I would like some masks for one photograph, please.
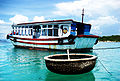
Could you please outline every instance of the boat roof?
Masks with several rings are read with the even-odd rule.
[[[26,25],[39,24],[68,24],[68,23],[72,24],[73,22],[77,23],[81,23],[82,22],[75,21],[71,19],[68,19],[64,20],[56,20],[48,21],[36,22],[32,22],[24,23],[20,23],[13,26],[20,25]],[[87,23],[83,23],[81,24],[85,24]],[[87,24],[90,25],[92,24]]]
[[[41,23],[39,24],[46,23],[60,23],[67,22],[65,23],[77,22],[71,19],[66,19],[68,20],[58,20],[48,21],[36,22],[23,23],[18,24],[16,25],[21,25],[32,24],[36,24]]]

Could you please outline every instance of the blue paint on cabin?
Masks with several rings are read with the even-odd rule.
[[[72,23],[71,26],[71,30],[70,34],[74,36],[76,35],[76,23]]]
[[[84,35],[89,35],[90,33],[91,25],[87,24],[85,24],[84,27]]]
[[[91,25],[89,24],[82,23],[76,22],[72,24],[71,27],[71,31],[76,29],[77,27],[77,35],[90,35],[90,33]],[[72,32],[70,33],[73,35],[74,35]]]
[[[74,24],[71,24],[71,30],[76,30],[76,23],[72,23]]]

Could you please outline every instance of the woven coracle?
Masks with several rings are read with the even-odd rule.
[[[48,69],[49,70],[52,72],[62,74],[80,74],[85,73],[91,71],[94,67],[96,63],[97,56],[86,54],[70,54],[69,57],[70,55],[70,59],[68,59],[68,55],[67,54],[57,54],[55,55],[51,55],[44,57],[46,65],[46,66]]]

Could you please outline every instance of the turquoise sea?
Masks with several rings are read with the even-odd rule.
[[[94,50],[91,52],[88,53],[90,54],[99,56],[98,57],[97,62],[95,68],[90,72],[82,74],[76,75],[62,75],[50,72],[46,67],[45,65],[44,56],[61,53],[59,54],[66,53],[66,52],[47,51],[33,50],[16,48],[12,45],[10,41],[3,38],[1,38],[0,41],[0,81],[120,81],[120,48],[115,48],[118,47],[120,47],[120,42],[99,42],[96,46],[95,44],[94,49],[101,48],[114,48],[116,49],[102,49]],[[87,52],[86,54],[88,54]]]

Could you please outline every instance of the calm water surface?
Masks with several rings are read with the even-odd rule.
[[[97,50],[95,50],[93,52],[88,53],[90,54],[99,56],[95,67],[91,72],[83,74],[75,75],[62,75],[54,73],[53,73],[48,70],[47,69],[45,65],[44,56],[61,53],[65,53],[63,52],[45,51],[32,50],[24,49],[14,48],[10,41],[3,39],[1,39],[0,42],[0,81],[120,81],[120,48],[116,49]],[[120,47],[120,42],[99,42],[95,47],[94,45],[94,49],[99,48],[117,47]],[[105,67],[105,68],[101,65],[103,64]],[[108,70],[110,73],[107,72]],[[111,73],[112,75],[109,74]],[[107,68],[107,71],[106,70]]]

